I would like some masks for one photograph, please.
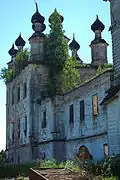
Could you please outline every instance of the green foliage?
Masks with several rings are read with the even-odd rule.
[[[54,159],[50,160],[44,160],[40,161],[40,166],[38,167],[43,168],[59,168],[59,166],[58,162]]]
[[[118,157],[115,161],[115,158],[109,158],[102,162],[93,161],[89,161],[81,160],[77,158],[72,161],[68,160],[65,162],[58,163],[55,159],[51,160],[45,160],[39,161],[35,163],[30,164],[12,165],[1,165],[0,168],[0,178],[11,177],[28,176],[29,169],[31,168],[35,169],[44,168],[59,168],[70,169],[74,171],[81,172],[81,175],[82,173],[84,177],[91,177],[95,180],[101,179],[106,180],[116,180],[116,176],[120,175],[116,173],[116,167],[119,174],[119,166],[116,165],[120,164],[115,162],[117,161],[118,163]],[[113,174],[113,168],[115,172]]]
[[[0,153],[0,165],[4,164],[6,159],[6,155],[4,150],[3,149]]]
[[[50,73],[49,77],[50,77],[48,85],[48,93],[47,93],[49,97],[53,98],[55,94],[59,93],[61,92],[60,81],[61,72],[64,66],[64,64],[68,59],[68,47],[67,42],[64,37],[64,33],[62,24],[61,20],[61,16],[57,12],[56,8],[52,16],[51,17],[50,29],[51,28],[49,35],[46,36],[45,43],[45,57],[46,63],[50,65]]]
[[[28,176],[29,170],[31,168],[35,166],[34,164],[22,164],[20,165],[8,165],[0,166],[0,178],[11,177],[12,178],[13,177],[17,177],[21,175],[24,176]]]
[[[23,49],[19,52],[18,53],[16,57],[16,65],[15,70],[16,68],[16,73],[19,73],[26,65],[27,67],[29,55],[29,51],[27,49],[23,50]]]
[[[76,162],[68,160],[65,162],[64,168],[69,169],[71,169],[75,171],[81,171],[81,167],[76,164]]]
[[[6,83],[12,81],[13,77],[14,79],[16,75],[19,74],[22,69],[26,66],[27,66],[28,63],[29,53],[27,49],[23,50],[22,50],[19,52],[18,53],[16,57],[16,63],[14,65],[15,69],[14,70],[12,66],[10,69],[5,68],[5,67],[1,69],[0,75],[0,79],[1,79]]]
[[[73,89],[79,85],[80,83],[80,75],[77,69],[77,68],[79,65],[79,64],[75,57],[74,56],[70,58],[66,61],[61,74],[61,83],[63,92],[66,92]]]
[[[50,27],[51,28],[50,33],[46,38],[45,45],[46,55],[46,59],[48,63],[54,64],[54,66],[59,66],[60,68],[63,67],[64,63],[68,58],[68,47],[67,42],[64,37],[64,33],[62,24],[60,15],[57,13],[56,8],[51,18],[51,22]]]
[[[103,70],[101,66],[99,65],[97,70],[97,74],[98,72],[99,74],[103,72]]]
[[[8,69],[4,67],[4,68],[1,69],[0,75],[0,79],[2,79],[5,83],[11,81],[14,77],[14,75],[13,68],[12,68],[8,70]]]
[[[104,63],[104,68],[113,68],[113,64],[109,64],[111,63],[107,64],[109,63],[105,64]]]

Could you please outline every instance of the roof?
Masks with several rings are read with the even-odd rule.
[[[120,89],[120,84],[116,86],[110,88],[107,92],[108,93],[100,104],[101,105],[106,104],[113,100],[117,98],[116,94]]]
[[[90,46],[94,44],[96,44],[100,43],[107,44],[107,47],[109,45],[104,39],[100,38],[96,38],[91,42]]]
[[[31,21],[33,24],[36,23],[44,23],[45,18],[40,14],[38,10],[38,6],[36,2],[36,11],[33,16],[32,15]]]
[[[7,65],[11,64],[12,62],[13,64],[13,60],[12,60],[8,62]]]
[[[51,23],[51,19],[55,14],[56,13],[60,16],[61,20],[62,23],[64,21],[64,17],[59,13],[58,12],[56,8],[55,8],[54,12],[50,15],[49,19],[49,23]]]
[[[91,25],[91,29],[94,33],[96,30],[100,30],[103,31],[105,27],[105,26],[99,19],[97,14],[97,16],[95,22]]]
[[[89,83],[100,76],[106,73],[107,72],[109,72],[114,71],[110,68],[108,69],[107,69],[101,73],[99,74],[97,74],[89,79],[85,81],[77,87],[63,94],[66,95],[67,95],[75,90],[76,90],[88,83]]]
[[[69,45],[70,49],[72,49],[79,50],[80,46],[75,39],[75,35],[73,33],[73,39],[71,43]]]
[[[36,32],[34,33],[33,33],[31,37],[30,36],[29,41],[31,38],[42,37],[44,38],[46,36],[42,33],[40,32]]]
[[[8,52],[10,56],[16,56],[16,55],[18,51],[18,50],[14,48],[14,44],[13,43],[12,47]]]
[[[26,42],[24,40],[21,36],[21,33],[17,39],[16,38],[15,44],[18,48],[20,46],[24,47]]]

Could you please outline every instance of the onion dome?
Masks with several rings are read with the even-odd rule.
[[[36,27],[34,23],[32,26],[32,28],[34,31],[38,31],[42,32],[46,29],[46,25],[44,24],[41,25],[39,30],[36,30]]]
[[[17,51],[14,47],[14,43],[12,46],[12,47],[8,52],[10,56],[16,56],[16,55],[18,51],[18,49]]]
[[[76,42],[74,34],[73,35],[73,39],[71,43],[70,42],[69,46],[72,51],[73,49],[78,51],[80,47],[80,45]]]
[[[26,42],[24,40],[21,36],[21,33],[17,39],[16,38],[15,44],[17,47],[22,46],[20,47],[24,47]]]
[[[49,19],[49,23],[51,23],[51,19],[56,13],[60,16],[61,20],[62,23],[64,21],[64,17],[59,13],[58,12],[56,8],[55,8],[54,12],[50,15]]]
[[[34,15],[32,16],[31,21],[33,24],[36,23],[44,23],[45,18],[39,13],[38,6],[36,2],[36,11]]]
[[[98,15],[97,16],[96,21],[91,25],[91,29],[94,33],[96,30],[100,30],[103,31],[105,27],[103,23],[99,20]]]

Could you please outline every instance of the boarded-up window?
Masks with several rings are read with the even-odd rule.
[[[83,99],[81,102],[80,100],[80,123],[82,124],[84,122],[85,114],[84,101]]]
[[[46,126],[46,111],[44,111],[43,114],[42,127],[43,128],[47,127]]]
[[[93,119],[95,120],[98,115],[98,95],[94,95],[93,98]]]
[[[107,158],[108,156],[108,144],[104,144],[104,157]]]
[[[74,109],[73,105],[74,104],[70,105],[69,110],[69,123],[72,124],[74,123]]]

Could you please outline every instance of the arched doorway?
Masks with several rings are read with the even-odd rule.
[[[92,156],[89,151],[87,147],[83,145],[83,146],[80,147],[78,152],[77,155],[78,158],[81,159],[85,160],[92,159]]]

